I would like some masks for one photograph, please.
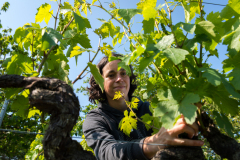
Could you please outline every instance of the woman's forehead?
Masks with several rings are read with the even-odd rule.
[[[117,71],[118,65],[118,63],[121,61],[119,60],[113,60],[115,61],[108,62],[103,68],[103,73],[106,72],[108,72],[112,70]]]

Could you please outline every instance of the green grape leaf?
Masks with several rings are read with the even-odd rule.
[[[127,75],[131,76],[131,70],[129,66],[126,62],[122,61],[121,60],[118,64],[118,70],[120,70],[122,68],[125,70]]]
[[[72,51],[75,45],[75,44],[71,45],[70,45],[67,51],[66,56],[66,57],[70,57]]]
[[[61,38],[62,40],[62,35],[57,31],[51,28],[46,28],[48,29],[43,29],[42,32],[43,36],[42,37],[42,50],[46,50],[51,48],[53,46],[57,45],[58,42]]]
[[[213,50],[209,50],[210,54],[216,56],[218,59],[219,57],[217,49]]]
[[[43,5],[41,5],[38,11],[38,12],[35,17],[35,22],[40,22],[40,23],[44,20],[47,25],[48,23],[51,18],[53,14],[53,10],[50,11],[51,7],[52,6],[46,3]]]
[[[124,19],[127,24],[129,24],[130,21],[132,17],[139,13],[143,12],[142,11],[141,9],[118,9],[118,14]]]
[[[207,35],[212,39],[217,42],[219,42],[220,37],[214,32],[215,25],[212,22],[208,21],[202,21],[200,22],[196,25],[195,34],[205,34]]]
[[[68,80],[69,68],[68,64],[64,61],[61,61],[59,65],[58,72],[58,78],[63,81],[67,83],[68,83]]]
[[[78,34],[77,28],[76,27],[70,30],[65,31],[64,34],[64,39],[70,39],[74,37]]]
[[[157,79],[154,77],[150,77],[147,81],[147,90],[148,92],[152,90],[152,89],[156,87],[155,84],[157,83]]]
[[[239,67],[235,67],[237,68],[234,68],[230,74],[229,73],[228,77],[233,77],[233,80],[232,78],[231,82],[235,88],[235,89],[240,90],[240,73],[239,75],[240,71],[240,68]]]
[[[187,83],[185,84],[186,90],[186,91],[196,94],[198,94],[200,97],[209,96],[209,94],[208,90],[212,85],[208,82],[206,82],[204,78],[197,78],[193,79],[189,79]]]
[[[233,32],[232,32],[226,36],[225,35],[225,40],[224,38],[223,44],[227,44],[226,45],[230,44],[229,47],[229,48],[234,49],[237,51],[240,51],[240,40],[239,42],[240,36],[240,27],[239,27]]]
[[[146,57],[141,57],[139,60],[139,72],[142,73],[147,66],[152,62],[155,56],[153,55],[154,56]]]
[[[183,61],[185,59],[185,55],[189,54],[189,52],[185,50],[178,48],[169,48],[163,51],[163,55],[167,57],[176,65]]]
[[[136,50],[133,51],[130,59],[130,64],[132,62],[137,58],[145,51],[145,47],[143,46],[138,46]]]
[[[133,129],[137,129],[137,120],[135,118],[131,118],[135,116],[134,115],[131,111],[129,115],[129,113],[126,109],[124,112],[124,116],[126,116],[120,121],[119,125],[119,129],[124,133],[129,136],[130,136],[130,134]]]
[[[11,57],[11,61],[7,63],[7,65],[6,70],[7,74],[16,74],[20,75],[22,73],[31,73],[34,71],[30,68],[29,67],[31,63],[31,58],[26,55],[20,54],[16,54]]]
[[[233,96],[237,98],[240,98],[240,94],[237,92],[236,92],[234,87],[219,73],[215,70],[210,68],[200,68],[199,71],[205,71],[202,76],[207,78],[209,82],[215,86],[219,86],[221,83],[222,82],[227,91]]]
[[[202,76],[208,79],[209,82],[215,86],[216,86],[220,85],[222,81],[222,77],[221,76],[216,70],[208,68],[209,69],[205,68],[202,68],[198,70],[202,71],[200,70],[205,71]]]
[[[93,76],[96,82],[100,87],[103,93],[104,89],[104,80],[102,76],[99,71],[99,70],[96,65],[92,64],[93,63],[88,62],[88,65]]]
[[[91,28],[91,27],[90,23],[88,19],[78,15],[77,13],[73,12],[74,17],[75,21],[75,22],[77,25],[77,27],[79,31],[83,31],[87,28]]]
[[[185,4],[186,3],[182,3],[182,6],[184,10],[185,16],[185,22],[188,23],[190,19],[190,6]]]
[[[162,127],[161,118],[159,117],[153,117],[153,121],[154,127],[159,128],[157,129],[153,128],[153,133],[151,134],[155,134],[158,133],[160,128]]]
[[[149,34],[154,31],[154,27],[155,21],[153,18],[148,19],[150,20],[144,20],[142,21],[143,25],[144,34]]]
[[[22,48],[23,46],[22,42],[25,38],[26,36],[29,32],[26,30],[22,28],[24,27],[21,27],[17,28],[14,34],[14,40],[17,44],[18,42],[19,47]]]
[[[213,115],[217,116],[216,117],[216,119],[218,126],[222,129],[224,129],[227,133],[227,134],[233,138],[234,137],[233,134],[233,129],[234,131],[232,124],[230,123],[228,118],[223,114],[220,115],[217,111],[213,111]]]
[[[179,112],[183,114],[185,118],[187,123],[189,124],[193,124],[194,123],[197,116],[196,111],[197,111],[197,107],[193,104],[200,101],[200,99],[199,95],[192,93],[187,93],[181,102],[179,108]]]
[[[229,114],[233,115],[231,116],[237,115],[239,111],[238,106],[239,105],[238,101],[230,97],[229,93],[227,92],[225,87],[222,84],[217,87],[217,89],[215,86],[214,90],[210,88],[209,91],[211,95],[212,96],[210,96],[216,105],[218,106],[222,113]]]
[[[152,128],[148,125],[151,125],[153,120],[153,117],[151,116],[147,113],[142,116],[141,117],[142,121],[146,123],[145,126],[147,130],[151,129]]]
[[[217,117],[215,119],[216,121],[218,126],[222,129],[224,129],[224,122],[221,116],[217,111],[213,111],[213,115]]]
[[[223,114],[222,117],[222,118],[224,122],[224,127],[229,136],[231,136],[233,138],[234,137],[233,132],[234,129],[228,118],[228,117]]]
[[[157,44],[148,44],[146,50],[149,51],[156,51],[157,49],[157,52],[161,51],[165,49],[166,49],[171,46],[171,45],[174,41],[174,36],[172,33],[171,35],[167,35],[162,38]]]
[[[179,116],[178,107],[179,107],[178,102],[172,99],[168,101],[165,101],[159,102],[158,107],[154,109],[154,116],[160,116],[162,115],[161,119],[162,125],[164,128],[168,129],[172,128],[175,122],[175,118]]]
[[[22,89],[20,88],[7,88],[5,91],[5,97],[8,99],[10,99],[17,95]]]
[[[196,25],[194,24],[192,24],[180,22],[176,24],[173,29],[174,31],[179,27],[183,28],[186,32],[193,34],[196,28]]]
[[[73,44],[79,43],[82,47],[87,48],[92,48],[91,43],[90,45],[90,41],[87,34],[83,33],[81,34],[72,35],[73,37],[69,39],[68,44],[72,45]]]
[[[27,117],[29,109],[29,102],[28,97],[26,97],[22,95],[17,95],[15,100],[13,102],[11,106],[12,111],[13,110],[16,110],[17,111],[17,115],[23,117]]]
[[[158,98],[160,101],[157,105],[157,107],[153,109],[153,116],[156,117],[161,117],[162,126],[168,129],[172,128],[176,120],[175,119],[180,115],[179,110],[178,112],[180,106],[180,102],[182,98],[182,89],[178,88],[173,88],[170,90],[171,89],[166,90],[166,91],[162,89],[158,90]]]

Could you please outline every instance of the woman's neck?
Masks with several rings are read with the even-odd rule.
[[[123,112],[128,108],[126,103],[124,99],[125,98],[119,98],[121,99],[117,100],[108,99],[108,104],[112,107]]]

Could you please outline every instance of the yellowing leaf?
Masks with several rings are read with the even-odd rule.
[[[139,99],[135,97],[134,97],[131,102],[131,107],[137,109],[138,109],[138,105]]]
[[[129,114],[127,110],[125,110],[124,113],[125,117],[120,121],[119,126],[120,130],[127,135],[130,136],[130,134],[133,129],[137,129],[137,120],[134,118],[133,117],[134,115],[131,111],[129,117],[128,114]]]
[[[93,0],[92,2],[92,6],[96,1],[98,0]]]
[[[83,3],[82,6],[82,10],[85,14],[87,17],[87,7],[86,3]]]
[[[112,53],[112,49],[114,48],[109,45],[106,44],[108,43],[103,43],[103,47],[100,47],[101,52],[105,54],[107,57],[111,57]]]
[[[41,6],[38,11],[37,15],[35,17],[35,22],[40,22],[40,23],[44,20],[47,25],[49,21],[52,16],[53,12],[53,10],[50,11],[51,7],[51,5],[47,4],[45,4]]]
[[[116,99],[117,100],[121,98],[122,98],[122,93],[119,91],[117,91],[117,93],[116,91],[113,99],[114,101]]]
[[[137,4],[137,8],[140,9],[144,9],[145,7],[149,7],[153,8],[156,7],[157,0],[142,0],[138,3]]]
[[[157,11],[153,8],[149,7],[145,7],[142,13],[145,21],[146,19],[147,21],[152,18],[153,18],[154,20],[157,15]]]
[[[194,2],[190,2],[190,20],[191,20],[195,17],[195,13],[200,14],[200,8],[198,3]]]
[[[40,110],[39,110],[34,107],[32,110],[29,110],[28,117],[29,118],[30,118],[36,114],[42,115],[41,114]]]
[[[30,94],[29,89],[25,89],[22,93],[23,96],[27,98],[28,98],[29,92]]]
[[[75,56],[81,55],[85,50],[81,50],[81,47],[79,46],[75,46],[71,52],[70,57],[71,58]]]

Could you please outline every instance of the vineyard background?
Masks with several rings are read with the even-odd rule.
[[[5,36],[7,36],[14,33],[17,28],[23,26],[27,23],[35,22],[35,17],[37,12],[37,8],[41,6],[41,4],[48,3],[51,7],[50,11],[53,10],[52,16],[56,15],[58,8],[56,1],[40,1],[42,2],[26,1],[22,2],[18,1],[9,0],[10,5],[6,13],[3,9],[1,12],[1,21],[2,27],[1,31],[11,28],[13,29],[11,33],[6,32]],[[106,38],[102,37],[99,41],[99,36],[94,31],[100,27],[110,19],[114,26],[120,26],[120,32],[124,32],[123,27],[108,14],[104,10],[94,6],[91,6],[92,13],[87,9],[83,11],[83,7],[81,5],[81,16],[86,17],[90,21],[91,29],[86,26],[86,34],[89,36],[90,44],[84,45],[93,50],[97,51],[99,46],[104,47],[105,43],[112,45],[111,33]],[[26,130],[35,132],[44,131],[48,125],[49,116],[45,114],[30,116],[35,114],[35,111],[28,114],[28,118],[24,117],[22,113],[15,115],[15,111],[13,112],[12,108],[16,107],[16,103],[10,102],[8,110],[5,118],[4,125],[0,128],[11,128],[17,130]],[[22,136],[20,140],[18,134],[9,133],[8,139],[12,141],[9,145],[7,156],[15,156],[24,157],[27,151],[28,158],[36,157],[42,159],[43,155],[41,144],[42,136],[37,136],[35,140],[35,136]],[[78,97],[82,108],[81,117],[71,133],[76,136],[82,136],[81,128],[81,124],[85,114],[94,106],[88,103],[88,97],[84,91],[87,85],[87,81],[90,74],[89,72],[87,76],[79,80],[73,84],[74,91]],[[89,56],[88,52],[84,52],[76,61],[75,57],[69,58],[69,54],[68,57],[69,73],[65,72],[63,80],[68,73],[69,82],[73,82],[76,78],[84,69],[87,65],[88,61],[94,57],[94,52]],[[207,64],[212,64],[211,68],[215,69],[222,73],[222,61],[228,57],[224,54],[228,53],[226,45],[219,44],[216,48],[218,53],[212,51],[211,55],[203,49],[203,53],[204,55],[201,63],[208,59]],[[139,1],[127,1],[115,1],[115,4],[110,1],[101,1],[101,3],[106,10],[111,10],[120,7],[122,9],[137,8],[136,4]],[[205,11],[204,18],[213,11],[214,12],[221,11],[227,4],[227,2],[212,1],[210,2],[202,2]],[[151,65],[148,69],[143,72],[145,73],[139,73],[139,80],[140,88],[138,88],[136,95],[142,97],[140,98],[150,100],[152,95],[142,95],[144,86],[151,72]],[[118,43],[114,46],[114,50],[119,53],[126,54],[130,54],[135,49],[130,44],[128,39],[125,35],[120,44]],[[151,32],[147,29],[142,30],[142,26],[143,16],[136,14],[131,21],[131,32],[135,33],[140,32]],[[180,22],[185,22],[185,17],[183,8],[179,0],[179,6],[176,7],[172,13],[172,21],[174,25]],[[216,155],[206,146],[204,153],[210,159],[217,159],[220,157]],[[238,121],[234,121],[234,117],[230,117],[235,128],[235,139],[239,139],[239,126]],[[51,18],[47,25],[43,20],[39,23],[41,28],[46,26],[54,28],[54,18]],[[17,95],[11,91],[7,90],[7,96],[4,94],[6,90],[1,90],[2,106],[5,98],[5,97],[13,95]],[[167,40],[171,41],[173,39],[171,36],[171,29],[166,24],[167,31],[164,31]],[[92,64],[96,64],[104,54],[100,52]],[[166,2],[162,0],[163,1],[157,1],[156,6],[160,7]],[[232,114],[236,109],[236,108],[222,111]],[[231,127],[227,125],[227,133],[231,135]],[[211,112],[215,112],[215,110],[207,107],[203,108]],[[216,82],[210,81],[216,86],[224,82]],[[194,34],[188,33],[188,39],[193,38]],[[169,6],[165,4],[162,7],[167,11]],[[1,148],[3,149],[8,142],[3,142]],[[8,53],[5,58],[1,55],[2,60],[10,57]],[[216,40],[216,37],[211,37],[213,33],[210,30],[210,37]],[[20,95],[27,97],[27,91]],[[2,67],[1,74],[5,73],[4,67],[7,66]],[[196,95],[189,95],[188,98],[192,96],[197,100]],[[193,18],[190,22],[193,23],[197,19]],[[236,96],[239,93],[231,90]],[[180,60],[178,60],[175,65],[179,70],[177,66]],[[175,82],[171,83],[168,87],[172,85],[176,85]],[[225,132],[223,128],[226,126],[221,126],[222,131]],[[80,0],[81,4],[87,4]],[[0,6],[2,6],[4,2],[0,2]],[[196,13],[196,17],[200,17],[200,15]],[[0,138],[4,141],[5,136]],[[98,0],[93,2],[99,4]],[[208,31],[202,31],[207,34],[208,34]],[[68,54],[65,49],[64,54]],[[199,57],[199,53],[197,53],[196,57]],[[235,3],[240,3],[236,1],[232,1]],[[73,5],[73,2],[68,2],[72,5]],[[74,14],[75,18],[79,16]],[[83,146],[86,145],[83,140]],[[31,143],[30,151],[28,149]],[[173,46],[178,47],[175,43]],[[195,3],[195,1],[191,1],[191,3]],[[82,28],[78,26],[78,30]],[[154,31],[158,31],[155,27]],[[187,31],[192,32],[188,28]],[[200,38],[204,41],[204,37]],[[28,50],[29,54],[32,50]],[[31,29],[32,26],[27,26]],[[224,123],[228,122],[228,120],[223,122]],[[136,43],[140,49],[139,44]],[[91,2],[85,1],[87,2],[91,4]],[[196,1],[197,4],[200,1]],[[186,31],[183,31],[185,35]],[[118,33],[114,33],[114,36]],[[12,50],[16,50],[16,46],[15,48]],[[202,72],[199,69],[198,72]],[[179,74],[185,74],[183,72]],[[198,48],[200,50],[199,45]]]

